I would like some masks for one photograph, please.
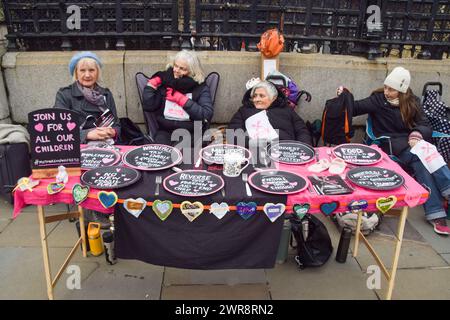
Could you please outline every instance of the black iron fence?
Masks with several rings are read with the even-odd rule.
[[[256,50],[256,45],[262,32],[273,27],[281,28],[286,38],[285,51],[316,52],[365,55],[370,58],[389,55],[396,50],[401,57],[407,51],[421,58],[441,59],[444,53],[448,54],[450,46],[450,1],[434,0],[402,0],[398,1],[382,0],[292,0],[278,1],[232,0],[226,1],[212,0],[114,1],[107,2],[90,0],[73,2],[50,1],[3,1],[6,22],[8,27],[9,50],[21,50],[138,49],[165,49],[194,48],[198,50]]]

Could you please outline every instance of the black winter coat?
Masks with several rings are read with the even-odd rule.
[[[387,136],[391,137],[392,150],[394,155],[398,157],[404,149],[409,148],[408,140],[409,134],[413,131],[419,131],[425,140],[429,141],[431,140],[432,130],[421,107],[414,120],[415,126],[410,130],[405,124],[402,119],[399,107],[390,104],[385,97],[383,92],[379,93],[375,93],[363,100],[355,101],[354,105],[353,116],[368,114],[372,118],[373,132],[375,136]],[[386,153],[389,153],[389,148],[388,143],[383,143],[381,146]]]
[[[278,96],[271,106],[266,110],[269,121],[273,128],[278,131],[279,136],[279,140],[294,140],[303,142],[309,145],[312,145],[312,139],[310,133],[301,117],[288,105],[288,101],[282,92],[278,90]],[[243,105],[233,116],[228,126],[229,129],[241,129],[246,131],[245,122],[248,118],[260,112],[261,110],[255,108],[254,104],[250,100],[251,88],[245,94],[242,101]]]
[[[80,126],[85,120],[86,122],[82,131],[81,129],[80,139],[81,143],[87,143],[86,139],[87,133],[95,127],[94,122],[103,112],[99,107],[90,103],[85,99],[83,94],[79,89],[76,83],[70,85],[59,89],[57,93],[54,107],[67,109],[78,112],[80,116]],[[112,94],[109,89],[100,87],[98,85],[98,91],[106,97],[106,107],[109,108],[116,118],[117,119],[116,123],[112,126],[116,131],[117,133],[116,137],[120,137],[120,125],[118,120],[115,102]],[[94,116],[87,121],[86,120],[89,115]]]
[[[166,97],[166,89],[163,85],[159,86],[156,90],[149,85],[145,86],[143,93],[143,109],[147,112],[156,112],[157,120],[160,130],[171,132],[179,128],[183,128],[193,132],[194,130],[194,121],[202,121],[203,125],[208,124],[211,120],[213,116],[213,106],[210,91],[208,87],[204,82],[196,87],[192,92],[192,99],[188,99],[188,100],[183,108],[190,116],[190,121],[183,121],[169,120],[164,117],[164,112]]]

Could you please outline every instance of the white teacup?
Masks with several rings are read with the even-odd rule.
[[[231,153],[225,153],[223,159],[223,174],[228,177],[235,177],[239,176],[244,169],[250,164],[249,160],[242,155],[242,154],[230,152]],[[247,163],[246,164],[242,167],[243,163]]]

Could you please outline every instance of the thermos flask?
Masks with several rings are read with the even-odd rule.
[[[103,233],[102,238],[103,236],[103,241],[105,252],[105,257],[108,264],[112,265],[116,263],[117,261],[115,257],[114,244],[114,240],[113,233],[109,231],[107,231]]]
[[[336,255],[336,261],[341,263],[345,263],[347,258],[348,252],[349,247],[352,234],[352,230],[348,227],[344,227],[341,233],[340,239]]]
[[[100,223],[90,222],[88,226],[88,238],[90,249],[91,254],[95,256],[100,256],[103,252],[103,245],[102,241],[101,232],[100,234],[101,227]]]

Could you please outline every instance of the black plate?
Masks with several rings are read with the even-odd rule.
[[[187,170],[170,175],[163,180],[163,187],[168,191],[177,195],[184,196],[203,196],[212,194],[220,190],[224,187],[224,180],[218,175],[202,170]]]
[[[263,192],[274,194],[292,194],[300,192],[307,188],[307,182],[305,178],[296,174],[290,172],[278,170],[263,170],[252,173],[249,178],[249,182],[251,186]]]
[[[404,178],[400,175],[391,170],[386,169],[377,167],[357,167],[352,169],[347,172],[347,178],[352,182],[357,185],[368,189],[377,190],[390,190],[398,188],[404,184]]]
[[[164,145],[160,144],[150,144],[148,145],[144,145],[134,149],[127,152],[123,155],[123,162],[128,166],[140,170],[161,170],[169,168],[181,162],[182,158],[181,152],[177,149],[171,146]]]
[[[113,166],[119,162],[121,158],[121,154],[114,150],[101,148],[86,148],[81,150],[81,168],[87,170],[98,168],[100,167]]]
[[[81,180],[84,184],[97,189],[116,189],[125,187],[133,184],[140,179],[140,174],[137,170],[130,168],[119,166],[112,166],[110,167],[103,167],[90,170],[82,174]]]
[[[274,161],[287,164],[302,164],[307,163],[313,160],[315,155],[314,149],[310,146],[306,144],[296,141],[279,141],[281,142],[274,143],[267,146],[267,153],[270,158]]]
[[[366,145],[360,144],[343,144],[334,148],[333,151],[334,155],[342,159],[346,162],[351,164],[360,165],[372,165],[377,163],[382,160],[382,156],[377,150]]]

